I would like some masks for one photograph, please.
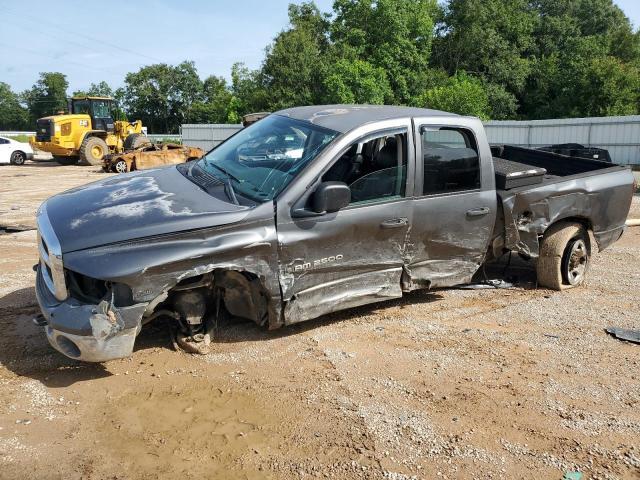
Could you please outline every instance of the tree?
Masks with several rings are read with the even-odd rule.
[[[393,94],[389,101],[398,104],[413,104],[424,91],[424,72],[428,70],[433,36],[434,22],[439,10],[436,0],[335,0],[334,5],[335,17],[330,29],[335,57],[352,61],[359,60],[370,63],[373,67],[380,68],[386,72]]]
[[[513,96],[508,103],[515,104],[515,96],[522,91],[531,70],[531,61],[528,54],[534,44],[533,32],[537,21],[536,12],[531,8],[529,0],[452,0],[447,3],[444,15],[438,27],[438,35],[434,48],[434,60],[451,74],[455,74],[459,70],[464,70],[485,80],[490,89],[496,93],[498,86],[502,87],[500,93],[504,99],[509,93]]]
[[[597,116],[634,115],[640,113],[640,69],[611,56],[593,58],[580,78],[580,88],[582,95],[576,101],[581,115]]]
[[[539,19],[534,30],[533,69],[521,97],[521,114],[527,118],[573,117],[594,115],[607,111],[628,112],[637,111],[638,106],[632,95],[624,85],[632,85],[640,60],[640,38],[634,33],[629,20],[611,0],[536,0],[535,6]],[[606,91],[614,85],[621,89],[618,101],[613,101],[611,93]],[[601,74],[605,71],[615,77],[607,81]]]
[[[142,120],[144,125],[148,127],[150,132],[175,133],[186,119],[190,118],[192,106],[200,97],[202,89],[202,83],[198,75],[193,62],[185,61],[176,66],[164,64],[156,64],[144,67],[137,72],[128,74],[125,78],[124,101],[129,116]]]
[[[289,19],[291,28],[280,33],[266,51],[266,56],[261,72],[269,108],[275,110],[300,105],[317,104],[322,93],[322,78],[328,46],[328,30],[329,22],[312,2],[307,2],[300,5],[289,5]]]
[[[324,81],[324,98],[326,103],[367,104],[385,104],[385,99],[393,98],[393,93],[385,72],[382,68],[372,66],[367,62],[360,60],[350,61],[342,58],[331,66]]]
[[[57,72],[42,72],[39,79],[30,90],[23,92],[23,98],[29,111],[31,123],[34,123],[39,118],[57,113],[59,111],[64,111],[67,107],[67,93],[68,83],[64,74]]]
[[[232,83],[231,88],[232,96],[229,103],[228,116],[229,123],[240,123],[242,116],[249,113],[268,110],[268,94],[261,79],[261,72],[248,69],[243,63],[237,63],[232,66],[231,78],[232,76]]]
[[[188,123],[227,123],[229,120],[229,111],[232,95],[228,87],[225,79],[221,77],[211,76],[203,82],[202,98],[193,104],[190,118],[188,119]]]
[[[29,128],[33,128],[29,121],[29,111],[21,104],[19,95],[13,92],[8,84],[0,81],[0,130],[25,130]]]
[[[93,83],[92,82],[88,90],[79,90],[74,92],[72,96],[92,96],[113,97],[114,93],[111,87],[110,87],[106,81],[102,81],[97,84]]]
[[[455,76],[451,77],[445,86],[437,87],[427,91],[422,98],[423,107],[441,110],[464,115],[472,115],[484,119],[488,119],[491,112],[489,101],[483,82],[479,79],[470,76],[463,72],[458,72]]]

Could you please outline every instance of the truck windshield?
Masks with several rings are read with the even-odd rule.
[[[88,100],[74,100],[72,106],[73,112],[71,113],[78,114],[89,114],[90,112],[90,104]]]
[[[225,181],[229,181],[236,192],[254,201],[263,202],[272,200],[294,179],[297,174],[325,148],[340,133],[302,121],[276,115],[271,115],[241,131],[203,157],[197,165],[208,173]]]
[[[110,102],[105,100],[93,100],[93,116],[97,118],[106,118],[110,117]]]

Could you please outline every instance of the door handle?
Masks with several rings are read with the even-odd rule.
[[[490,209],[487,207],[480,207],[482,208],[471,209],[466,212],[467,216],[472,217],[484,216],[490,213]]]
[[[408,218],[404,217],[399,218],[391,219],[382,222],[380,225],[381,228],[386,229],[399,228],[405,226],[409,224]]]

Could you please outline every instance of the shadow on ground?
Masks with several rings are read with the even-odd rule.
[[[36,379],[49,387],[60,387],[111,375],[104,365],[74,361],[57,352],[49,345],[42,327],[36,326],[32,320],[39,312],[33,286],[14,291],[0,298],[0,326],[5,334],[0,337],[0,364],[17,375]],[[354,308],[324,316],[317,319],[271,331],[252,322],[233,318],[223,318],[219,320],[213,342],[218,344],[274,340],[299,334],[319,327],[369,316],[388,308],[404,308],[410,305],[435,302],[443,298],[439,290],[429,291],[419,290],[406,294],[401,298]],[[476,280],[480,282],[485,278],[503,278],[508,281],[516,281],[521,288],[535,288],[535,272],[531,267],[531,263],[518,258],[513,258],[509,264],[506,259],[487,265],[484,272],[478,274]],[[169,323],[161,318],[143,328],[136,342],[135,352],[158,348],[173,349]]]
[[[39,312],[33,286],[14,291],[0,298],[0,328],[4,332],[0,339],[0,365],[17,375],[36,379],[48,387],[64,387],[80,382],[105,377],[111,375],[102,364],[81,363],[67,358],[53,349],[48,342],[42,327],[36,326],[32,320]]]

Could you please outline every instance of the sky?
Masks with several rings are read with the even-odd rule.
[[[259,67],[264,57],[264,49],[288,23],[287,5],[294,0],[180,0],[138,0],[134,2],[100,2],[81,0],[57,0],[53,9],[51,0],[0,0],[0,81],[7,83],[17,92],[30,88],[36,82],[39,72],[58,71],[66,74],[69,82],[69,93],[86,88],[91,84],[104,80],[114,88],[122,86],[125,74],[152,63],[176,64],[184,60],[194,60],[201,78],[213,75],[229,78],[231,67],[235,62],[244,62],[250,69]],[[614,0],[631,19],[637,29],[640,25],[640,0]],[[321,11],[330,11],[333,0],[315,0]]]

